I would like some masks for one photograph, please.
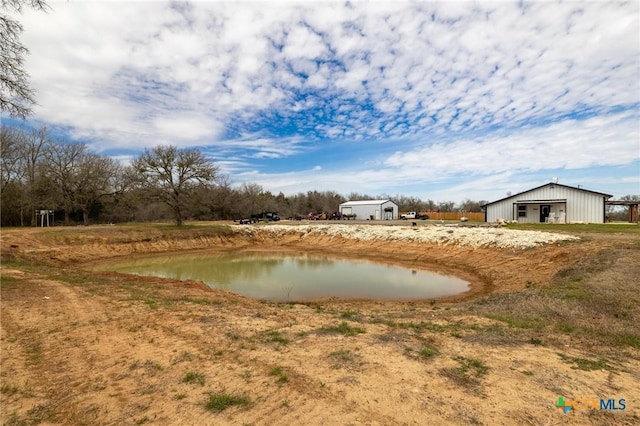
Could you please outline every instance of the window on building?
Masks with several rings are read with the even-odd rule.
[[[526,217],[526,213],[527,207],[526,205],[518,205],[518,216],[519,218]]]

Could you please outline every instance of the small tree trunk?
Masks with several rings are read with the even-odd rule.
[[[182,226],[183,224],[183,220],[181,212],[181,210],[179,207],[175,207],[177,208],[174,208],[174,213],[177,227],[178,226]]]

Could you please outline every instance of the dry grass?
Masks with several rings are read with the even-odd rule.
[[[640,321],[640,295],[638,288],[640,273],[640,251],[625,248],[601,251],[596,257],[582,260],[575,264],[567,266],[558,273],[552,286],[538,288],[534,286],[522,291],[497,295],[475,301],[470,304],[471,311],[502,322],[506,325],[505,338],[510,339],[515,334],[531,339],[540,339],[539,333],[545,335],[544,341],[554,340],[554,335],[569,335],[587,342],[595,342],[608,348],[640,348],[640,329],[636,326]]]

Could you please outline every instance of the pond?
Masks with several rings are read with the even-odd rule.
[[[183,280],[201,281],[213,288],[226,290],[255,299],[279,302],[300,302],[329,297],[353,299],[397,300],[413,300],[437,298],[459,294],[469,290],[469,283],[456,277],[441,275],[427,271],[410,269],[378,263],[350,260],[309,253],[297,254],[292,253],[254,252],[243,251],[227,253],[203,253],[158,257],[139,258],[99,268],[123,273]]]

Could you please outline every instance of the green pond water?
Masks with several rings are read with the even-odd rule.
[[[441,275],[422,270],[415,270],[378,263],[342,259],[313,254],[246,252],[223,253],[205,253],[139,258],[100,268],[124,273],[184,280],[201,281],[213,288],[226,290],[252,298],[276,302],[305,301],[328,297],[385,300],[411,300],[435,298],[459,294],[469,289],[469,283],[456,277]]]

